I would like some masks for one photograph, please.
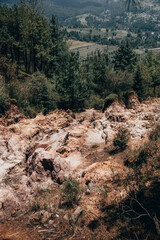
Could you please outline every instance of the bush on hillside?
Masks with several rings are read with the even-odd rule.
[[[116,101],[118,101],[118,95],[116,94],[111,94],[109,95],[105,98],[103,107],[102,111],[104,112],[109,106],[111,106],[112,103]]]
[[[73,206],[73,204],[78,202],[78,200],[81,190],[79,184],[75,179],[70,176],[64,183],[62,188],[61,191],[61,196],[62,200],[61,202],[65,203],[63,204],[61,205],[69,206]]]
[[[119,148],[121,151],[125,150],[125,149],[127,146],[129,139],[129,133],[128,129],[124,127],[120,127],[118,130],[118,132],[114,139],[113,140],[113,144],[114,146]]]
[[[101,110],[102,109],[104,100],[99,96],[94,94],[92,94],[89,98],[88,100],[87,98],[85,105],[87,106],[85,107],[91,108],[98,109],[96,110]]]
[[[0,95],[0,114],[4,114],[5,108],[4,110],[5,102],[5,96],[1,94]]]
[[[153,141],[159,141],[160,139],[160,123],[158,124],[157,124],[155,128],[150,132],[149,139]]]
[[[39,72],[38,72],[30,76],[30,77],[25,83],[21,82],[18,82],[19,88],[19,92],[18,96],[14,97],[17,99],[18,105],[25,115],[27,115],[31,117],[35,117],[37,113],[41,112],[44,114],[46,114],[53,110],[57,107],[58,95],[56,91],[55,90],[55,83],[50,80],[52,79],[47,79],[44,75]]]

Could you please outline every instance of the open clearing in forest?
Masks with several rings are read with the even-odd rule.
[[[80,57],[85,58],[90,55],[97,51],[99,51],[103,52],[108,51],[109,54],[111,54],[119,47],[115,46],[102,45],[91,42],[85,42],[81,41],[69,40],[68,42],[70,51],[75,53],[79,52]],[[145,51],[145,49],[135,49],[136,54],[143,56],[146,54]],[[160,48],[151,48],[153,49],[148,49],[148,51],[152,51],[157,54],[160,53]]]
[[[109,53],[115,51],[117,48],[117,46],[112,46],[102,45],[90,42],[86,42],[70,40],[69,43],[69,47],[70,51],[75,52],[75,53],[79,52],[80,56],[80,57],[85,58],[89,55],[90,55],[95,52],[98,51],[104,52],[104,51],[108,50]]]

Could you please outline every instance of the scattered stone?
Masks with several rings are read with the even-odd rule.
[[[69,122],[69,119],[63,118],[61,118],[58,123],[58,125],[57,123],[58,128],[65,128],[69,126],[71,121],[71,119]]]
[[[41,210],[43,211],[33,213],[30,217],[30,223],[33,225],[39,225],[40,223],[44,223],[43,224],[47,222],[52,215],[52,213],[50,213],[44,210]]]
[[[54,220],[49,220],[49,223],[48,221],[49,226],[53,226],[54,224]]]
[[[91,181],[92,180],[87,179],[85,184],[88,186]]]
[[[67,212],[63,217],[64,220],[69,221],[69,216]]]
[[[12,212],[22,201],[21,191],[23,190],[23,201],[27,201],[27,198],[33,198],[35,193],[34,189],[39,185],[48,181],[56,184],[62,184],[67,176],[73,175],[73,177],[82,176],[79,180],[83,182],[87,179],[92,179],[92,183],[95,181],[102,180],[107,176],[111,175],[110,170],[106,170],[108,165],[112,163],[114,168],[114,163],[107,156],[108,152],[103,150],[108,148],[113,141],[113,138],[119,126],[126,126],[129,130],[131,134],[129,145],[134,149],[137,144],[144,143],[155,119],[159,119],[160,114],[159,99],[139,104],[132,95],[132,101],[133,105],[132,109],[128,109],[121,105],[116,101],[108,102],[104,113],[92,109],[88,109],[80,113],[74,114],[70,111],[57,110],[44,116],[43,114],[39,114],[33,119],[21,118],[19,110],[14,101],[8,104],[6,111],[6,115],[1,117],[0,122],[4,125],[0,125],[0,191],[0,204],[1,212],[6,214],[5,217],[10,217]],[[96,191],[96,185],[88,183],[86,187],[86,195]],[[107,163],[102,164],[106,159]],[[9,197],[10,201],[6,201]]]
[[[53,214],[48,212],[44,210],[40,212],[41,216],[41,221],[42,223],[46,223],[52,215]]]
[[[11,214],[12,217],[16,217],[17,215],[16,209],[15,211],[14,209],[11,213]]]
[[[29,221],[31,224],[35,226],[40,224],[42,217],[40,213],[39,212],[35,212],[37,213],[34,213],[30,216]]]
[[[86,195],[90,195],[90,190],[87,186],[85,193]]]
[[[86,171],[83,171],[81,177],[84,178],[86,174]]]
[[[74,224],[75,224],[82,213],[83,211],[83,210],[80,206],[78,207],[77,208],[73,214],[72,215],[72,220]]]

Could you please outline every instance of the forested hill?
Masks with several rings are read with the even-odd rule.
[[[123,1],[116,2],[118,1],[113,1],[97,0],[45,0],[46,1],[42,0],[42,4],[46,16],[49,17],[53,14],[53,15],[57,16],[60,21],[63,22],[67,19],[81,14],[88,13],[99,14],[104,11],[105,8],[113,9],[117,12],[123,9],[119,6],[123,5],[124,8],[124,3],[121,2]],[[12,5],[17,4],[21,1],[17,0],[0,0],[0,4],[7,4],[10,6],[14,6]]]
[[[64,7],[77,8],[77,9],[80,8],[84,8],[88,6],[94,6],[99,7],[104,5],[105,1],[101,0],[103,1],[93,0],[47,0],[42,2],[44,2],[44,4],[48,5],[48,7],[53,4],[53,5],[58,6]],[[1,0],[0,3],[2,4],[6,4],[4,3],[11,5],[16,4],[20,2],[19,0]]]
[[[0,4],[7,4],[11,5],[16,4],[20,1],[17,0],[0,0]]]
[[[95,1],[82,1],[84,2],[77,0],[52,0],[52,2],[56,5],[58,5],[64,7],[79,8],[83,8],[89,6],[95,6],[99,7],[103,5]]]
[[[103,0],[48,0],[46,1],[49,5],[49,3],[53,3],[53,4],[62,6],[63,7],[81,8],[83,8],[83,7],[91,5],[96,6],[100,6],[106,2]],[[12,5],[12,4],[16,4],[21,1],[17,0],[1,0],[0,3],[4,4],[5,3]]]
[[[105,99],[109,94],[109,99],[120,98],[118,99],[127,103],[128,95],[135,90],[140,100],[145,99],[150,96],[159,96],[160,92],[160,55],[149,52],[146,57],[142,60],[138,58],[128,42],[122,43],[111,59],[108,53],[96,52],[85,60],[81,59],[78,54],[71,53],[68,49],[65,32],[54,16],[49,20],[45,17],[41,11],[37,11],[37,8],[25,1],[20,4],[10,7],[4,6],[0,6],[0,113],[4,115],[5,109],[5,104],[8,98],[16,99],[19,108],[27,115],[34,116],[39,112],[48,113],[56,108],[71,109],[77,111],[87,108],[91,108],[102,109]]]

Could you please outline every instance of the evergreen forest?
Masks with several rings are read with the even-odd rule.
[[[26,116],[34,117],[39,112],[46,114],[57,108],[62,109],[71,109],[74,111],[80,111],[86,108],[102,109],[107,96],[112,97],[115,93],[118,97],[119,101],[126,101],[128,94],[134,90],[137,94],[141,102],[149,97],[160,97],[160,55],[149,51],[143,59],[137,56],[131,46],[131,42],[123,41],[117,50],[111,58],[107,51],[103,53],[99,51],[94,53],[85,59],[81,59],[79,55],[69,51],[69,47],[67,43],[67,37],[63,28],[54,15],[48,20],[43,14],[43,10],[38,5],[34,4],[37,1],[20,1],[20,3],[11,7],[6,5],[0,6],[0,113],[4,114],[5,103],[7,99],[16,99],[18,106]]]

